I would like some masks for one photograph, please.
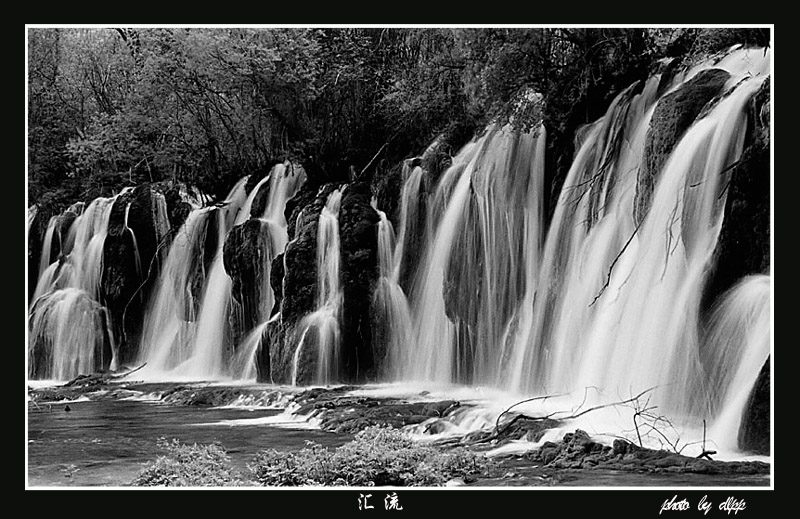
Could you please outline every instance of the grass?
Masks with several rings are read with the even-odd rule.
[[[160,442],[168,452],[148,465],[133,482],[133,486],[241,486],[248,485],[277,487],[282,486],[440,486],[453,479],[460,479],[468,482],[489,468],[489,459],[461,447],[445,450],[415,442],[401,431],[383,426],[371,426],[359,432],[353,440],[333,450],[308,441],[308,447],[288,453],[271,449],[260,451],[248,466],[249,475],[239,474],[233,469],[223,448],[217,444],[205,445],[184,445],[176,440]]]

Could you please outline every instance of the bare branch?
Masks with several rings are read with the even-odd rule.
[[[608,272],[606,281],[602,287],[589,306],[593,306],[597,300],[601,297],[607,287],[609,286],[612,273],[614,267],[627,248],[629,246],[644,220],[641,220],[637,225],[629,238],[623,247],[613,261],[610,266]]]

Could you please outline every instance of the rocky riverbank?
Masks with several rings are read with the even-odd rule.
[[[111,400],[141,396],[165,405],[204,407],[239,405],[285,408],[323,430],[338,434],[352,435],[373,426],[384,426],[396,429],[413,426],[416,433],[430,434],[432,439],[423,442],[444,452],[459,448],[488,455],[489,461],[482,473],[448,481],[447,486],[514,486],[593,486],[615,487],[664,486],[770,486],[770,464],[758,461],[720,461],[704,457],[692,457],[669,451],[643,448],[619,438],[610,445],[598,441],[580,429],[566,434],[558,441],[542,441],[538,448],[515,454],[497,454],[502,446],[521,440],[538,442],[547,430],[558,425],[556,420],[536,420],[521,415],[504,423],[511,424],[492,430],[480,430],[464,435],[437,437],[448,417],[470,405],[456,400],[435,400],[411,401],[399,398],[363,396],[357,392],[358,386],[300,389],[275,386],[228,386],[203,384],[147,383],[122,380],[109,375],[81,377],[56,387],[28,388],[29,408],[67,410],[70,402],[78,399]]]

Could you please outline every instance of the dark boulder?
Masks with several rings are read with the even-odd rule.
[[[371,194],[369,185],[365,183],[356,183],[348,186],[342,199],[339,215],[339,224],[341,244],[341,279],[344,298],[341,327],[342,341],[341,362],[341,371],[344,381],[363,381],[375,376],[375,362],[373,357],[372,342],[371,302],[378,277],[377,239],[379,216],[370,204]]]
[[[285,266],[284,265],[284,253],[282,252],[272,260],[270,274],[270,283],[273,291],[274,301],[274,305],[270,312],[270,318],[280,311],[283,294],[283,282]]]
[[[162,224],[156,221],[155,199],[152,187],[147,183],[117,197],[112,207],[107,234],[103,247],[103,268],[100,285],[100,300],[109,311],[117,344],[120,364],[124,365],[135,359],[142,325],[145,305],[150,293],[158,278],[159,266],[156,260]]]
[[[252,200],[250,211],[250,218],[260,218],[264,213],[269,199],[271,182],[265,181],[258,189]]]
[[[269,351],[272,379],[277,383],[287,383],[292,381],[293,357],[300,337],[297,328],[302,318],[315,310],[316,302],[317,272],[316,263],[318,220],[328,196],[337,186],[332,184],[327,185],[313,193],[309,184],[304,184],[296,195],[288,201],[285,213],[289,227],[289,241],[282,257],[286,267],[280,280],[272,276],[271,283],[273,287],[281,284],[280,301],[280,326],[270,334]]]
[[[269,224],[258,219],[250,219],[230,230],[227,235],[223,248],[223,262],[225,270],[232,281],[232,296],[241,311],[235,313],[236,319],[234,326],[234,343],[238,343],[243,336],[267,317],[262,309],[266,295],[264,288],[269,281],[266,270],[269,266],[273,255],[272,244],[269,234]]]
[[[644,162],[638,174],[638,180],[634,210],[634,217],[637,224],[643,220],[649,209],[653,192],[662,168],[674,147],[683,135],[710,101],[719,95],[730,76],[726,71],[719,69],[709,69],[700,72],[694,77],[676,90],[664,96],[655,107],[645,141]]]
[[[163,187],[161,190],[164,196],[167,207],[167,215],[170,228],[176,231],[182,226],[193,207],[182,197],[180,188],[178,184],[170,184]]]
[[[767,456],[771,454],[771,441],[770,437],[771,427],[770,418],[771,414],[770,393],[770,362],[769,358],[762,368],[747,403],[739,432],[738,440],[739,448],[744,451]]]
[[[290,240],[282,257],[278,257],[273,263],[280,261],[281,265],[276,267],[271,283],[280,301],[280,328],[269,340],[272,379],[277,382],[291,382],[298,344],[303,340],[295,375],[298,384],[305,384],[314,380],[316,369],[316,355],[317,331],[312,328],[306,330],[302,319],[317,309],[317,237],[320,213],[333,190],[339,188],[340,184],[325,184],[312,198],[306,183],[294,198],[287,203],[286,213],[290,228]],[[372,356],[372,342],[370,305],[377,278],[377,231],[378,215],[370,204],[371,192],[369,184],[358,183],[347,186],[342,198],[339,213],[339,231],[341,247],[340,275],[343,299],[339,325],[340,337],[340,363],[337,370],[342,381],[363,380],[374,375],[375,366]]]
[[[771,198],[770,193],[771,168],[770,149],[769,79],[767,80],[751,101],[748,112],[748,124],[742,156],[723,181],[727,191],[722,226],[714,254],[716,259],[703,295],[702,307],[704,311],[710,310],[717,298],[743,277],[752,274],[768,274],[770,269]]]

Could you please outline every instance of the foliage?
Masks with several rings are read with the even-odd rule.
[[[167,450],[167,454],[160,456],[139,473],[133,482],[132,486],[150,486],[193,487],[210,486],[214,487],[247,485],[247,482],[239,477],[231,466],[227,454],[218,444],[202,445],[193,444],[189,445],[181,444],[177,439],[167,440],[161,437],[158,442],[159,447]]]
[[[87,201],[99,195],[107,196],[128,185],[170,179],[182,181],[219,198],[243,175],[267,171],[276,161],[290,158],[303,164],[313,182],[340,181],[370,165],[369,175],[383,174],[403,158],[420,153],[437,135],[448,134],[453,148],[460,145],[494,119],[527,130],[544,121],[555,147],[568,157],[574,128],[601,115],[611,98],[664,56],[714,51],[732,43],[764,44],[769,35],[764,29],[636,28],[241,28],[37,28],[28,30],[29,195],[35,201],[49,192],[52,200]]]
[[[334,450],[330,450],[315,444],[295,452],[286,453],[268,449],[259,453],[250,468],[259,484],[266,486],[439,486],[454,478],[470,478],[486,470],[489,462],[486,458],[462,448],[441,451],[434,447],[417,444],[401,431],[384,426],[373,426],[360,431],[352,441]]]

